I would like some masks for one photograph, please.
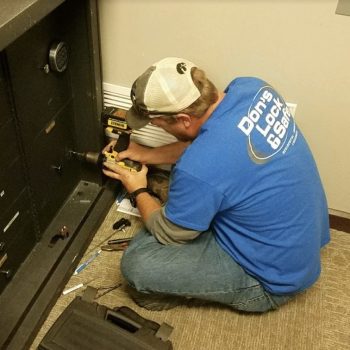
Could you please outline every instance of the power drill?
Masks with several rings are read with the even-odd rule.
[[[124,132],[120,134],[114,147],[112,145],[109,150],[103,153],[101,152],[83,152],[83,153],[72,151],[69,152],[71,156],[72,156],[80,161],[91,163],[101,167],[104,162],[116,164],[128,170],[133,172],[137,172],[141,170],[142,164],[138,162],[129,159],[125,159],[118,161],[117,158],[118,153],[123,151],[127,149],[129,145],[130,141],[130,134]]]

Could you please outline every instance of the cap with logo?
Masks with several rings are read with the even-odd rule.
[[[133,84],[131,91],[132,106],[126,114],[126,120],[128,125],[133,129],[138,129],[144,127],[150,120],[153,116],[168,115],[173,115],[188,107],[200,97],[200,92],[192,80],[191,69],[197,65],[183,58],[169,57],[155,63],[150,67],[140,76],[136,80]]]

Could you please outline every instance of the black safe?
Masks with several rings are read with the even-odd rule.
[[[89,243],[112,202],[117,188],[105,180],[99,170],[80,163],[70,157],[70,150],[81,151],[100,151],[104,144],[100,115],[102,110],[102,95],[97,0],[16,0],[5,0],[1,2],[0,27],[0,269],[0,348],[23,349],[28,347]]]

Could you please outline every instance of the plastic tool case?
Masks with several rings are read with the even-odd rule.
[[[65,349],[70,350],[97,350],[116,350],[120,349],[127,350],[144,350],[148,349],[161,350],[169,350],[173,349],[172,344],[168,339],[172,331],[172,327],[165,323],[161,324],[145,319],[128,307],[122,307],[111,309],[92,301],[96,290],[89,286],[82,297],[76,297],[61,315],[46,335],[39,346],[39,350],[61,350]]]

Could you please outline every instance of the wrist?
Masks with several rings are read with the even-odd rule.
[[[141,187],[137,189],[130,193],[129,194],[129,198],[131,203],[133,207],[136,207],[136,199],[139,194],[143,193],[147,193],[151,194],[152,192],[151,190],[146,187]]]

